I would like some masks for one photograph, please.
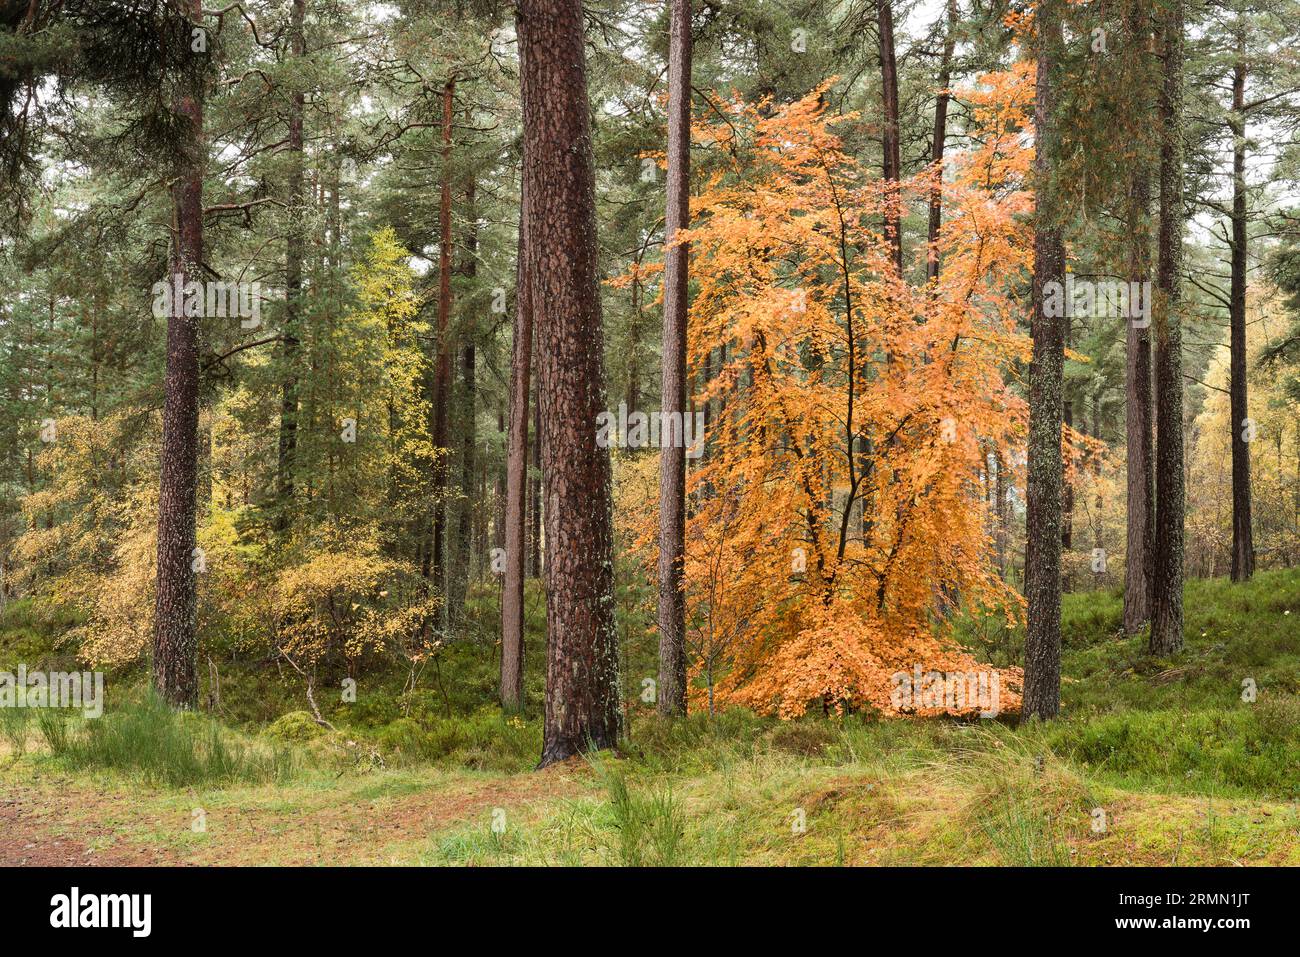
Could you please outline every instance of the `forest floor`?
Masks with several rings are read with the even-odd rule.
[[[395,716],[379,705],[353,711],[355,723],[338,736],[320,731],[300,711],[256,720],[223,675],[231,716],[181,718],[121,702],[91,728],[65,736],[42,725],[0,735],[0,864],[473,864],[1210,865],[1300,864],[1300,570],[1267,572],[1245,587],[1212,580],[1189,585],[1186,650],[1170,661],[1149,659],[1139,638],[1117,635],[1118,595],[1100,592],[1067,596],[1063,718],[1049,725],[1018,729],[1009,721],[823,719],[778,722],[737,711],[665,725],[650,715],[635,715],[626,749],[534,772],[539,723],[480,710],[460,716],[453,692],[439,693]],[[491,678],[460,673],[449,659],[442,681],[472,699]],[[1000,640],[971,629],[967,639],[996,659]],[[31,644],[31,631],[0,632],[0,648]],[[77,747],[77,734],[93,736],[97,747]]]

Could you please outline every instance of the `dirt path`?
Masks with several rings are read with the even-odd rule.
[[[527,813],[528,806],[581,792],[581,771],[559,766],[540,773],[526,773],[497,779],[452,781],[405,793],[360,796],[346,788],[234,794],[231,801],[207,807],[207,834],[187,840],[188,808],[180,820],[167,792],[141,791],[134,800],[121,792],[101,792],[69,781],[43,781],[31,788],[0,789],[0,866],[107,866],[307,864],[341,865],[414,862],[418,846],[440,831],[482,819],[485,828],[495,807],[506,808],[510,814]]]
[[[582,790],[569,769],[558,767],[538,773],[531,772],[493,780],[460,782],[406,794],[359,799],[342,792],[324,795],[291,811],[267,808],[247,808],[233,815],[210,811],[209,827],[213,840],[194,850],[193,863],[242,865],[264,863],[269,852],[278,864],[360,865],[415,862],[418,846],[427,842],[435,833],[478,821],[487,829],[493,809],[500,807],[513,816],[549,799],[574,796]]]
[[[48,833],[50,822],[32,811],[30,798],[0,798],[0,866],[140,866],[183,863],[165,855],[158,850],[116,843],[98,850],[79,841]]]

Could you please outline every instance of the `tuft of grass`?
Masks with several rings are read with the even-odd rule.
[[[83,721],[77,734],[69,734],[65,725],[62,746],[57,748],[47,732],[52,752],[75,770],[102,768],[136,775],[150,783],[175,787],[280,782],[289,781],[300,768],[296,753],[285,746],[251,747],[237,740],[214,721],[199,715],[173,712],[165,703],[151,693],[141,700],[105,713],[100,719]]]
[[[1086,780],[1068,765],[1041,746],[1041,741],[1032,736],[1009,737],[997,730],[978,731],[969,748],[934,766],[934,771],[942,773],[960,783],[967,816],[994,849],[998,863],[1011,866],[1068,866],[1071,862],[1068,835],[1079,831],[1098,802]]]
[[[617,861],[624,866],[637,867],[645,865],[676,866],[682,863],[686,855],[686,827],[683,806],[670,789],[665,787],[641,795],[630,789],[625,774],[602,764],[594,764],[606,787],[610,827],[615,833],[614,851]]]
[[[627,785],[625,776],[616,772],[607,774],[607,786],[609,794],[609,807],[613,821],[612,825],[617,834],[618,861],[624,866],[637,867],[643,864],[643,845],[646,822],[639,806],[633,799]]]
[[[29,712],[26,708],[7,707],[0,709],[0,733],[9,744],[13,756],[22,756],[26,751],[29,727]]]
[[[61,711],[57,709],[42,708],[37,710],[37,721],[39,729],[51,753],[57,757],[65,755],[69,750],[71,738],[69,732],[67,716]]]
[[[996,850],[1001,864],[1009,866],[1032,867],[1058,867],[1069,866],[1071,862],[1067,845],[1055,824],[1042,808],[1008,794],[1003,802],[990,809],[980,821],[982,831]]]

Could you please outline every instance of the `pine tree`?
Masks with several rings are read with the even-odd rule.
[[[581,3],[577,0],[523,0],[516,20],[522,63],[530,296],[541,308],[537,337],[543,464],[546,481],[545,535],[548,637],[542,767],[590,749],[614,747],[620,735],[619,677],[613,594],[612,499],[609,451],[596,445],[596,420],[605,396],[601,310],[598,286],[595,193]]]
[[[1053,204],[1052,164],[1059,132],[1054,75],[1062,46],[1060,0],[1041,0],[1037,8],[1034,46],[1037,68],[1034,120],[1036,135],[1035,182],[1036,194],[1032,337],[1033,347],[1030,374],[1025,577],[1025,593],[1028,605],[1022,718],[1053,718],[1059,710],[1061,635],[1061,508],[1063,468],[1061,449],[1064,330],[1059,318],[1049,315],[1045,305],[1048,283],[1062,283],[1064,271],[1064,250],[1058,211]]]
[[[667,421],[685,422],[689,411],[686,400],[687,290],[689,245],[678,241],[677,230],[689,226],[692,29],[690,0],[670,0],[668,163],[665,238],[668,248],[665,259],[662,371],[662,410]],[[686,713],[686,686],[685,609],[683,573],[685,546],[686,449],[683,430],[667,439],[661,453],[659,548],[658,572],[659,678],[657,690],[658,711],[666,716]]]
[[[1155,311],[1156,441],[1156,516],[1150,649],[1154,655],[1171,655],[1183,646],[1183,577],[1185,502],[1184,478],[1181,295],[1183,252],[1183,125],[1184,13],[1182,0],[1171,0],[1160,21],[1164,58],[1159,104],[1161,136],[1157,283],[1158,303]]]

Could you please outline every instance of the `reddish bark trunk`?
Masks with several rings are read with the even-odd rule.
[[[1153,568],[1152,621],[1149,648],[1154,655],[1171,655],[1183,646],[1183,569],[1185,501],[1183,431],[1183,396],[1180,292],[1183,258],[1183,209],[1182,136],[1184,17],[1182,0],[1174,0],[1162,19],[1165,48],[1164,74],[1160,104],[1161,147],[1157,284],[1160,304],[1155,313],[1156,439],[1156,492],[1157,506]]]
[[[154,687],[164,700],[176,707],[193,708],[198,698],[195,570],[199,389],[199,316],[187,314],[180,296],[173,297],[172,314],[168,317],[158,509],[157,562],[152,673]],[[170,280],[179,275],[181,284],[203,280],[203,179],[206,156],[202,95],[198,88],[177,98],[174,108],[187,134],[172,190],[174,215]],[[184,11],[194,23],[202,16],[197,0],[190,0]]]
[[[454,79],[449,79],[444,86],[442,131],[443,141],[442,156],[443,164],[440,205],[439,304],[437,322],[437,350],[433,402],[432,442],[437,456],[433,469],[433,521],[431,551],[431,579],[444,596],[444,616],[446,609],[446,501],[449,469],[447,459],[449,447],[448,423],[449,419],[450,373],[451,248],[452,244],[451,211],[451,156]]]
[[[688,245],[671,245],[678,229],[689,226],[691,86],[691,0],[671,0],[668,151],[665,239],[669,245],[665,261],[661,402],[666,421],[685,423],[689,411],[686,406]],[[657,703],[659,713],[671,716],[686,714],[687,677],[684,590],[686,454],[684,432],[665,436],[661,453],[658,578],[659,672]]]
[[[594,170],[585,61],[583,16],[580,0],[520,0],[517,25],[523,68],[529,283],[532,302],[544,306],[537,329],[544,474],[546,478],[545,528],[548,641],[542,767],[587,750],[614,747],[621,731],[616,627],[614,615],[610,453],[596,444],[596,421],[605,399],[602,326],[598,276]]]
[[[883,129],[882,141],[883,151],[883,178],[890,190],[886,198],[885,226],[886,236],[891,243],[896,270],[901,276],[903,268],[903,253],[900,216],[901,208],[896,190],[901,174],[899,135],[899,113],[897,71],[891,0],[877,0],[877,11],[882,89]]]
[[[506,710],[521,710],[523,706],[525,534],[525,499],[527,476],[530,383],[533,328],[528,262],[526,181],[522,187],[516,275],[516,310],[511,358],[510,403],[505,492],[504,533],[505,562],[502,599],[502,642],[500,684],[500,701]]]
[[[1037,68],[1035,123],[1038,138],[1034,172],[1038,197],[1033,285],[1032,354],[1030,373],[1030,415],[1028,455],[1025,582],[1027,625],[1021,719],[1056,717],[1059,711],[1061,633],[1061,505],[1063,466],[1061,451],[1064,327],[1060,318],[1047,316],[1044,307],[1045,284],[1063,282],[1064,248],[1053,202],[1052,165],[1058,133],[1053,72],[1061,44],[1060,0],[1045,0],[1039,5],[1036,34]]]

